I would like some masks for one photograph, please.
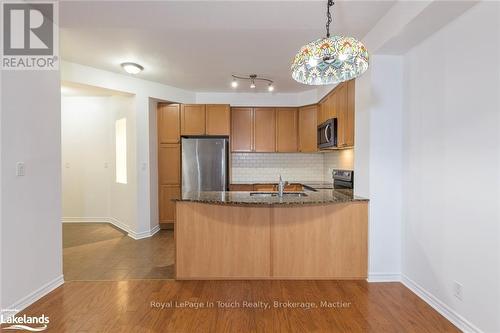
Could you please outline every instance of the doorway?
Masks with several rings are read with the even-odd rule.
[[[174,255],[173,230],[155,230],[150,234],[139,233],[137,219],[137,177],[135,96],[121,92],[78,84],[63,82],[61,90],[62,166],[63,263],[63,270],[66,281],[86,280],[173,279]]]

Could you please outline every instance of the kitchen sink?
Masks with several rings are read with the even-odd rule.
[[[250,192],[250,196],[263,197],[276,197],[278,196],[278,192]],[[302,192],[284,192],[283,195],[283,197],[304,197],[308,196],[306,193]]]

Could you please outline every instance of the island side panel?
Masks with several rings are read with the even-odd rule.
[[[270,226],[271,212],[269,207],[259,207],[237,206],[183,202],[177,201],[176,206],[176,213],[177,217],[175,230],[176,252],[176,279],[268,279],[270,275]]]
[[[273,211],[273,225],[271,238],[272,242],[271,248],[273,279],[366,279],[368,263],[368,202],[351,202],[316,206],[289,207],[285,208],[276,207]]]

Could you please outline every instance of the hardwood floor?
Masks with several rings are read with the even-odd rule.
[[[50,321],[47,332],[390,332],[460,332],[454,326],[400,283],[368,283],[364,281],[182,281],[164,280],[173,277],[174,250],[173,231],[162,230],[151,238],[135,241],[110,224],[63,224],[65,284],[26,309],[19,314],[50,316]],[[283,303],[290,302],[307,307],[275,306],[275,301]],[[251,308],[244,303],[268,304],[268,308]],[[180,307],[190,301],[192,306],[203,304],[203,308]],[[321,302],[327,302],[338,307],[327,307]],[[224,307],[217,301],[235,306]],[[336,302],[343,302],[340,308]]]
[[[28,315],[45,315],[51,317],[47,332],[385,332],[460,332],[454,326],[400,283],[368,283],[364,281],[190,281],[131,280],[119,281],[68,282],[22,312]],[[168,308],[162,309],[150,303],[175,302],[181,303],[186,301],[206,303],[213,302],[214,308]],[[317,308],[277,308],[272,306],[274,301],[308,302],[316,304]],[[271,309],[243,308],[244,301],[255,302],[270,302]],[[239,308],[217,308],[217,301],[239,303]],[[321,301],[334,302],[344,302],[344,306],[336,308],[321,307]]]
[[[90,280],[112,280],[116,281],[134,279],[172,279],[174,275],[174,249],[173,230],[161,230],[150,238],[135,240],[129,237],[122,231],[107,223],[63,223],[63,269],[65,281]]]

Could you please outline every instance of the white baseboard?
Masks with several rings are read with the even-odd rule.
[[[132,230],[126,225],[119,220],[115,218],[111,217],[62,217],[62,223],[107,223],[111,224],[125,232],[130,237],[136,240],[150,237],[157,233],[160,229],[159,225],[155,226],[149,230],[141,232],[136,232]]]
[[[399,273],[370,273],[369,272],[367,281],[371,283],[384,282],[401,282],[401,274]]]
[[[160,229],[159,225],[157,225],[151,229],[147,231],[137,233],[132,231],[130,231],[128,235],[132,238],[136,240],[137,240],[150,237],[157,233]]]
[[[127,235],[131,237],[130,234],[132,232],[130,228],[128,226],[117,219],[112,217],[111,217],[109,218],[108,219],[108,223],[109,223],[120,229],[126,233],[127,233]]]
[[[401,277],[401,281],[404,285],[428,304],[452,323],[458,328],[464,332],[478,333],[482,333],[482,331],[459,314],[458,313],[429,292],[412,280],[403,274]]]
[[[28,295],[11,305],[5,309],[1,309],[1,315],[4,320],[11,317],[15,315],[43,297],[60,286],[64,283],[64,278],[62,274],[56,278],[42,286]]]

